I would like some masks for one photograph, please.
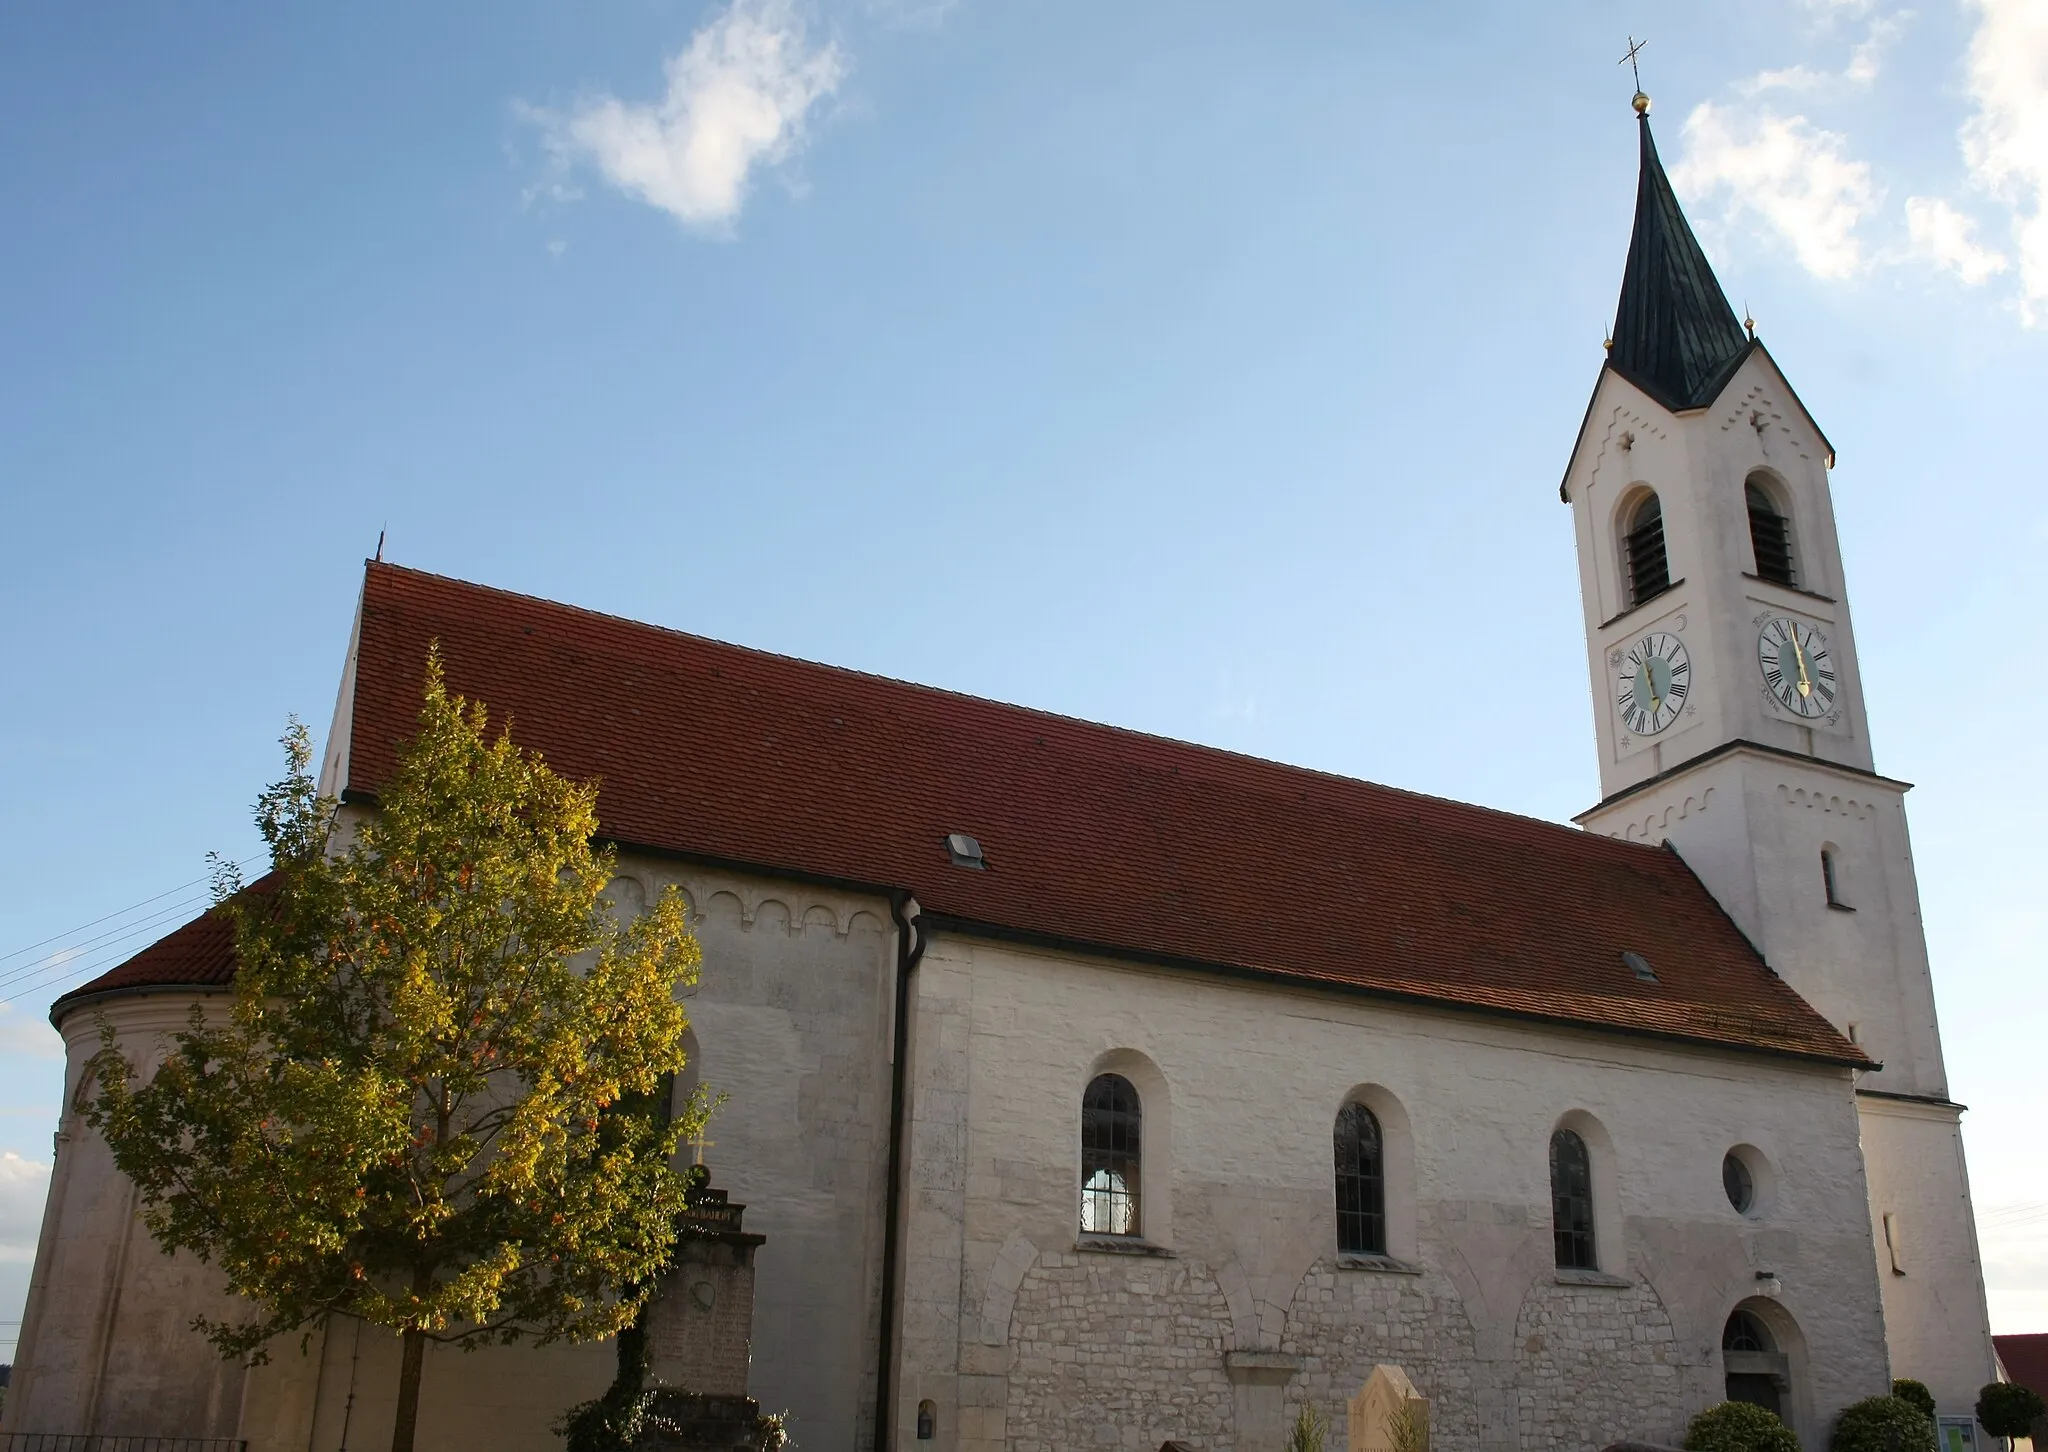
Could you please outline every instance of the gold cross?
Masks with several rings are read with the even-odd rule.
[[[694,1137],[684,1142],[694,1150],[693,1164],[701,1167],[704,1163],[704,1151],[709,1148],[715,1147],[715,1142],[709,1140],[705,1136],[704,1130],[700,1128]]]
[[[1635,42],[1631,33],[1628,39],[1629,43],[1627,53],[1616,64],[1630,63],[1638,93],[1642,90],[1636,57],[1648,42]]]

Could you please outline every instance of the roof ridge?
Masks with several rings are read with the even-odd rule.
[[[1293,773],[1347,787],[1360,787],[1415,801],[1449,807],[1557,833],[1576,841],[1608,844],[1631,853],[1656,852],[1655,845],[1595,834],[1567,823],[1330,770],[1085,717],[1068,715],[1021,703],[749,645],[682,628],[382,560],[365,560],[366,572],[384,571],[577,615],[634,630],[650,631],[692,642],[717,646],[765,662],[795,664],[839,676],[1006,712],[1041,721],[1103,733],[1133,742],[1167,745],[1226,763],[1238,763]]]

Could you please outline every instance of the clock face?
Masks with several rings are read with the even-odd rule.
[[[1684,646],[1677,636],[1664,632],[1651,632],[1622,648],[1614,673],[1615,699],[1626,730],[1642,736],[1655,735],[1670,725],[1683,709],[1690,689],[1690,663]]]
[[[1758,657],[1767,690],[1780,706],[1801,718],[1812,719],[1833,712],[1839,685],[1826,636],[1812,625],[1786,617],[1774,617],[1764,621],[1759,634]]]

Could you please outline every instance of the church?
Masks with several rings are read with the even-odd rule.
[[[1514,1452],[1679,1440],[1691,1415],[1728,1397],[1771,1405],[1816,1449],[1841,1408],[1910,1375],[1939,1398],[1944,1452],[1988,1451],[1970,1408],[1994,1367],[1956,1103],[1948,1095],[1900,782],[1875,769],[1829,487],[1835,452],[1764,345],[1731,309],[1664,176],[1641,95],[1639,196],[1614,328],[1559,490],[1574,520],[1602,797],[1570,827],[748,649],[375,561],[367,563],[322,763],[322,791],[367,813],[416,719],[428,643],[439,641],[448,680],[567,776],[601,779],[602,834],[619,848],[618,911],[678,886],[691,906],[705,965],[689,997],[691,1077],[729,1095],[702,1151],[759,1233],[751,1390],[808,1452],[884,1449],[1277,1452],[1303,1403],[1334,1420],[1377,1363],[1398,1364],[1429,1400],[1435,1446]],[[207,1267],[158,1253],[77,1098],[102,1014],[145,1070],[195,1005],[216,1004],[235,971],[227,926],[208,914],[56,1002],[68,1094],[4,1429],[201,1439],[254,1452],[332,1452],[389,1443],[399,1342],[374,1328],[332,1323],[252,1369],[222,1363],[189,1324],[226,1294]],[[436,1452],[558,1447],[548,1424],[611,1378],[610,1345],[428,1354],[419,1444]]]

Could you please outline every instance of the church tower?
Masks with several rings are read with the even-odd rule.
[[[1577,820],[1590,831],[1675,847],[1780,976],[1884,1067],[1861,1075],[1856,1089],[1893,1374],[1927,1382],[1946,1416],[1967,1416],[1993,1364],[1956,1104],[1949,1099],[1903,803],[1909,785],[1876,772],[1831,492],[1834,451],[1754,331],[1736,318],[1679,206],[1654,148],[1646,96],[1637,95],[1641,171],[1631,244],[1608,352],[1560,492],[1573,509],[1603,798]]]

